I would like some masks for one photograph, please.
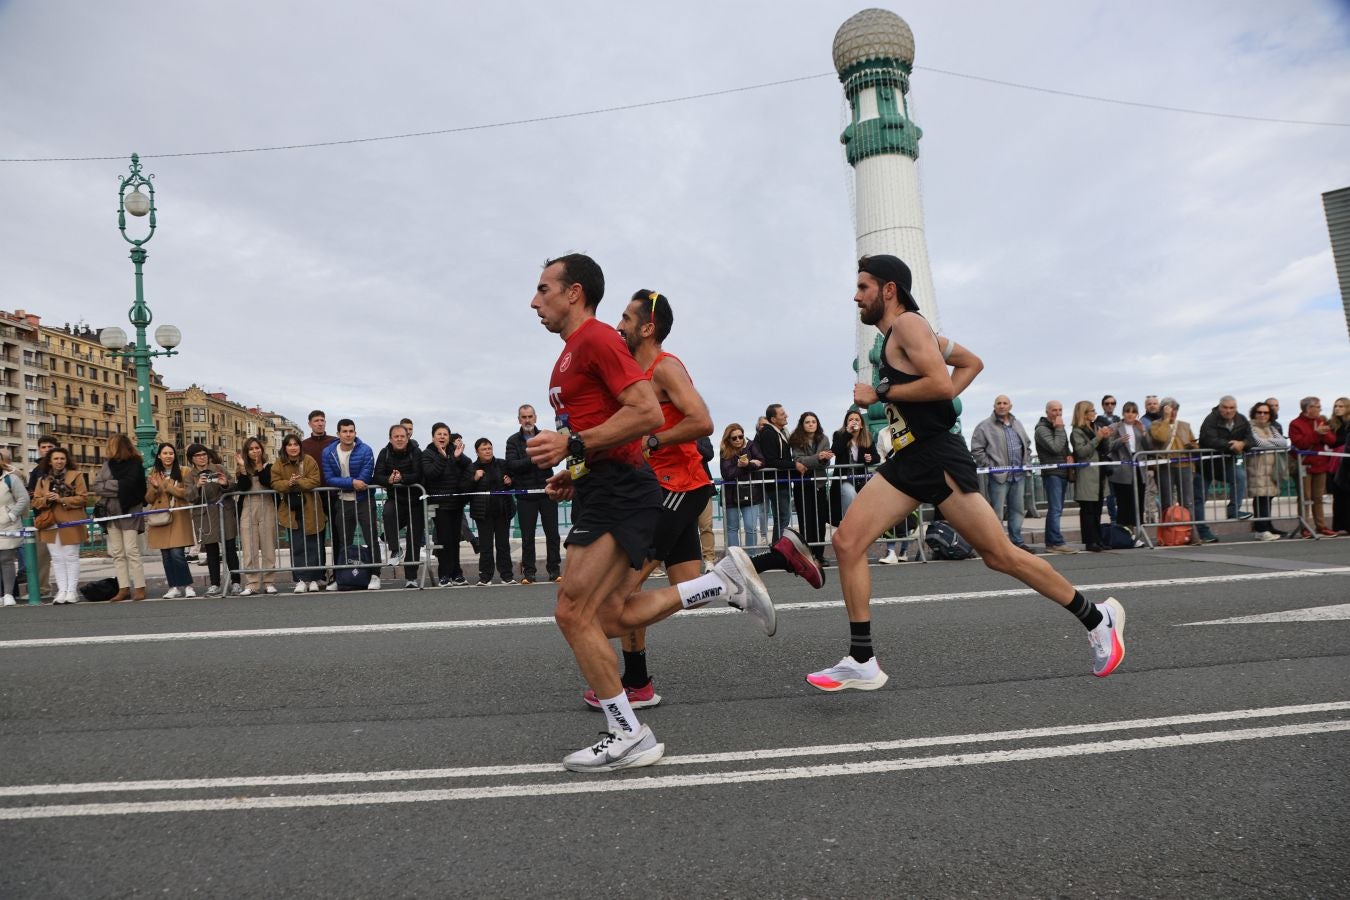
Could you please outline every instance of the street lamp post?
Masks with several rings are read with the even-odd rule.
[[[148,256],[144,246],[153,236],[157,224],[152,177],[142,176],[138,154],[132,154],[129,175],[120,180],[118,220],[120,233],[132,247],[130,254],[135,270],[135,301],[128,314],[129,320],[135,328],[136,339],[133,347],[127,350],[127,334],[118,326],[101,329],[100,341],[115,357],[130,358],[135,362],[137,389],[137,419],[135,429],[138,448],[147,466],[152,462],[157,437],[150,386],[150,360],[156,357],[176,355],[182,337],[179,329],[171,325],[162,325],[155,331],[155,341],[162,349],[151,349],[146,339],[146,330],[154,317],[144,299],[142,266]],[[149,233],[139,239],[128,236],[126,229],[126,217],[128,213],[135,217],[148,216]],[[142,186],[148,190],[148,195],[141,193]]]

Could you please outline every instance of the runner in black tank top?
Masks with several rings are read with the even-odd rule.
[[[1095,676],[1108,676],[1123,660],[1124,609],[1114,598],[1092,605],[1046,561],[1012,545],[993,510],[979,492],[975,464],[963,440],[950,430],[956,421],[952,402],[983,368],[979,358],[955,342],[938,340],[910,294],[911,276],[908,267],[895,256],[873,256],[860,259],[855,300],[862,323],[876,326],[885,336],[878,385],[856,384],[853,400],[861,407],[883,402],[890,426],[881,433],[892,452],[854,501],[832,539],[850,623],[849,653],[836,665],[807,675],[808,684],[828,692],[846,689],[876,690],[888,681],[872,651],[870,624],[870,573],[866,551],[888,529],[911,514],[920,502],[942,505],[943,517],[975,548],[988,567],[1011,575],[1071,611],[1088,628]]]

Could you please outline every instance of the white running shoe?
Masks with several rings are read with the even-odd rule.
[[[193,586],[188,586],[184,588],[183,595],[186,598],[196,598],[197,595]]]
[[[240,595],[242,592],[242,588],[240,584],[236,582],[231,582],[227,593],[234,595]]]
[[[876,656],[864,663],[859,663],[850,656],[846,656],[835,666],[806,675],[806,682],[823,691],[834,692],[848,689],[865,690],[869,691],[881,688],[888,681],[888,677],[879,667]]]
[[[277,588],[273,584],[269,584],[265,586],[265,594],[277,594],[278,592]]]
[[[1280,538],[1279,534],[1267,531],[1260,531],[1255,533],[1255,539],[1259,541],[1278,541]]]
[[[333,592],[338,590],[338,584],[334,581],[328,583],[325,589],[326,591]]]
[[[369,590],[381,590],[381,582],[378,576],[373,576],[370,580],[368,587]]]
[[[320,588],[317,581],[310,581],[308,585],[308,591],[313,592],[318,592]]]
[[[898,564],[900,561],[893,548],[887,554],[879,559],[877,563],[884,565],[891,565]]]
[[[622,768],[632,768],[652,765],[664,755],[664,745],[657,742],[649,726],[643,724],[637,733],[631,734],[622,731],[606,733],[600,741],[567,756],[564,760],[564,769],[575,772],[607,772]]]
[[[302,581],[303,582],[296,582],[293,589],[293,593],[304,593],[307,591],[307,587],[306,583]]]
[[[405,589],[413,590],[418,588],[418,581],[409,579],[405,581]]]
[[[1111,674],[1123,660],[1125,653],[1123,634],[1125,623],[1125,612],[1122,605],[1114,598],[1109,598],[1102,603],[1097,605],[1103,616],[1103,620],[1098,627],[1089,632],[1089,637],[1093,660],[1093,673],[1098,677],[1105,677]]]
[[[211,585],[204,591],[204,596],[210,598],[221,596],[222,592],[220,586],[216,585]]]
[[[776,630],[776,612],[768,592],[745,551],[739,547],[729,547],[725,557],[714,566],[714,571],[726,585],[727,592],[723,598],[732,606],[746,612],[760,623],[766,635],[773,636]]]
[[[14,606],[18,603],[12,594],[4,594],[2,598],[0,598],[0,605],[7,606]]]
[[[182,597],[184,593],[176,586],[171,588],[163,595],[163,599],[176,599]]]
[[[240,596],[248,597],[253,595],[256,593],[251,587],[247,587],[241,591]]]

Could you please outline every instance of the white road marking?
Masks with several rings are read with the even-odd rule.
[[[629,778],[585,779],[549,784],[507,784],[478,787],[298,796],[239,797],[49,806],[0,808],[0,820],[15,820],[166,813],[180,813],[423,803],[622,792],[893,773],[923,769],[959,767],[1063,758],[1081,759],[1085,755],[1147,751],[1350,731],[1350,719],[1287,725],[984,752],[835,764],[682,775],[655,775]]]
[[[871,742],[791,747],[665,757],[657,765],[697,765],[799,757],[894,751],[940,746],[1027,740],[1116,731],[1179,726],[1350,711],[1350,700],[1321,703],[1227,711],[968,734],[935,736]],[[0,797],[44,796],[62,794],[129,792],[169,790],[189,791],[222,788],[261,787],[399,781],[414,781],[511,775],[560,774],[558,763],[357,772],[315,773],[291,775],[0,786]]]
[[[1350,603],[1289,610],[1271,613],[1189,623],[1180,623],[1181,626],[1278,623],[1303,622],[1315,622],[1337,620],[1350,620]]]
[[[306,626],[279,628],[80,636],[57,638],[0,640],[0,651],[22,649],[196,640],[298,636],[303,637],[387,632],[471,629],[539,625],[554,626],[552,616],[529,617],[331,626]],[[1316,578],[1350,574],[1350,566],[1268,572],[1113,582],[1077,586],[1085,593],[1161,587],[1194,586],[1298,578]],[[1000,589],[880,598],[872,599],[871,606],[880,606],[1033,596],[1036,592],[1029,588]],[[778,611],[800,611],[842,608],[841,599],[778,604]],[[670,621],[678,621],[693,616],[741,614],[728,606],[684,611]]]

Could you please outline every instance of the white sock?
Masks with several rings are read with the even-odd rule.
[[[726,591],[725,583],[716,573],[712,572],[700,576],[692,580],[680,583],[676,586],[679,592],[682,607],[687,609],[701,606],[723,595]]]
[[[611,732],[622,732],[628,734],[634,734],[640,729],[640,725],[630,704],[625,690],[615,697],[600,700],[601,708],[606,718],[607,730]]]

